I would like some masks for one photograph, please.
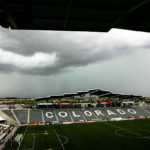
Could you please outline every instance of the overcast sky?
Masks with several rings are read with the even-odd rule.
[[[73,32],[51,31],[19,31],[7,29],[0,27],[0,93],[0,97],[8,96],[25,97],[34,97],[54,95],[71,92],[75,92],[79,90],[86,90],[94,88],[99,88],[103,90],[109,90],[117,93],[132,94],[150,96],[150,33],[139,32],[115,29],[113,29],[107,33],[85,32]]]

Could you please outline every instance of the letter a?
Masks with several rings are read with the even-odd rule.
[[[109,110],[107,110],[109,116],[110,115],[117,115],[115,113]]]

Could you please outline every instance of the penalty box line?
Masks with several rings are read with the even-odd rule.
[[[34,137],[32,147],[30,148],[18,149],[21,150],[34,150],[35,142],[35,136],[32,137]]]
[[[65,148],[62,142],[61,141],[59,136],[56,130],[54,130],[57,137],[60,143],[63,150],[65,150]]]
[[[19,150],[24,138],[24,136],[25,136],[28,129],[28,126],[27,126],[24,133],[21,141],[17,149],[18,150]]]
[[[118,126],[114,125],[109,122],[107,124],[115,128],[116,128],[127,131],[129,133],[131,133],[138,136],[142,138],[145,138],[150,140],[150,138],[149,138],[137,133],[124,128],[122,128]]]

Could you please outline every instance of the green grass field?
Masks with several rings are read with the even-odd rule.
[[[6,148],[6,150],[21,150],[25,149],[32,150],[74,150],[110,150],[108,149],[115,150],[139,150],[143,149],[144,150],[150,148],[150,120],[135,120],[131,121],[110,122],[88,123],[80,124],[58,125],[36,126],[25,126],[19,128],[16,134],[25,134],[23,139],[19,147],[16,142],[10,142]]]

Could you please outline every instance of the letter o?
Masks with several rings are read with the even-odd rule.
[[[62,111],[57,113],[59,114],[58,115],[61,117],[63,117],[63,118],[68,116],[68,114],[66,112]],[[62,114],[63,114],[63,115],[62,116]]]
[[[84,114],[87,116],[92,116],[92,113],[89,111],[84,111]]]

